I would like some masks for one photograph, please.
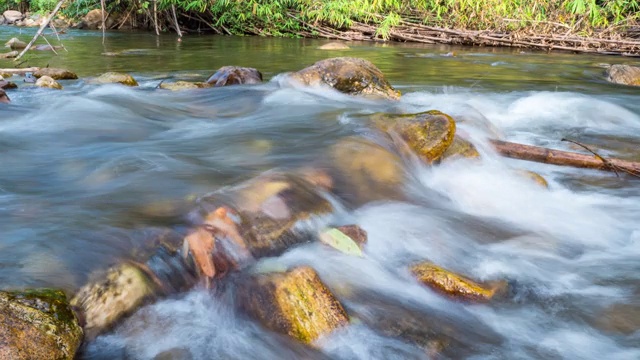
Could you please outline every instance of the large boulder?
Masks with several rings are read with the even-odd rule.
[[[21,12],[13,10],[8,10],[3,13],[3,15],[6,23],[9,24],[13,24],[17,21],[21,20],[25,17],[24,16]]]
[[[27,45],[28,44],[14,37],[5,43],[5,47],[8,47],[13,50],[18,50],[26,48]]]
[[[391,86],[382,73],[375,65],[365,59],[346,57],[338,57],[319,61],[311,66],[297,72],[290,74],[291,78],[303,84],[311,86],[325,85],[333,88],[343,93],[354,95],[360,95],[377,98],[396,99],[400,98],[400,93]]]
[[[34,290],[17,292],[6,292],[0,291],[0,331],[0,358],[15,360],[48,360],[52,359],[69,360],[73,359],[82,339],[83,333],[76,317],[67,302],[66,296],[62,291],[47,289]]]
[[[215,87],[243,84],[257,84],[262,82],[263,78],[261,72],[254,68],[230,66],[224,66],[216,71],[206,82],[207,83]]]
[[[304,343],[310,343],[340,327],[347,325],[349,320],[344,308],[331,292],[323,283],[316,272],[311,267],[299,267],[283,273],[271,273],[255,275],[239,284],[236,294],[236,299],[240,309],[269,329],[292,337]]]
[[[52,78],[48,76],[42,76],[36,81],[35,85],[38,87],[56,89],[61,90],[63,87],[56,81]]]
[[[35,78],[39,78],[43,76],[48,76],[55,80],[63,80],[78,79],[77,75],[69,70],[56,68],[41,68],[32,74]]]
[[[640,86],[640,67],[627,65],[616,64],[611,66],[606,70],[607,80],[613,83],[634,86]]]
[[[125,73],[111,72],[107,72],[96,78],[93,82],[100,84],[108,84],[119,83],[126,86],[138,86],[137,81],[130,75]]]
[[[96,30],[100,28],[102,23],[102,13],[101,9],[93,9],[87,13],[78,26],[79,29]],[[107,14],[105,14],[106,19]]]
[[[10,103],[10,99],[4,90],[0,89],[0,103]]]

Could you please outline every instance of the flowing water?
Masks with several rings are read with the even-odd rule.
[[[54,286],[72,293],[85,283],[92,272],[104,269],[129,253],[153,227],[179,225],[171,215],[176,202],[246,180],[271,169],[288,169],[311,164],[342,137],[369,132],[366,114],[389,111],[417,112],[436,108],[461,119],[457,128],[475,141],[483,157],[481,162],[460,160],[429,168],[407,160],[405,167],[411,178],[405,189],[410,202],[380,201],[354,209],[343,203],[331,221],[358,224],[370,234],[364,258],[349,257],[314,244],[294,248],[279,257],[263,260],[282,266],[311,264],[353,316],[352,324],[318,341],[315,351],[263,329],[205,290],[195,290],[144,307],[113,331],[88,345],[81,357],[92,359],[152,359],[165,350],[189,351],[194,359],[286,359],[309,358],[358,359],[413,359],[427,356],[411,339],[391,336],[367,323],[367,316],[378,311],[390,317],[430,318],[418,325],[451,328],[462,343],[477,345],[472,352],[453,353],[452,358],[512,359],[640,359],[640,222],[640,181],[626,176],[505,159],[493,153],[486,140],[491,137],[563,149],[576,150],[564,137],[590,144],[601,154],[640,161],[640,90],[604,82],[601,63],[628,63],[632,60],[615,57],[537,53],[485,48],[459,48],[398,44],[354,43],[351,50],[330,52],[315,49],[323,40],[190,36],[179,43],[173,35],[157,37],[150,33],[108,33],[102,45],[100,32],[71,31],[61,38],[69,52],[30,55],[28,65],[70,68],[83,79],[108,71],[129,71],[141,82],[139,89],[63,80],[63,92],[24,87],[9,93],[13,103],[0,106],[0,283],[2,288]],[[398,103],[354,98],[326,89],[308,89],[286,86],[276,74],[300,69],[326,57],[349,55],[371,60],[404,95]],[[424,258],[479,280],[508,279],[513,286],[508,300],[482,305],[462,304],[439,297],[409,278],[406,265]],[[163,80],[203,80],[223,64],[258,67],[268,81],[261,85],[172,92],[154,89]],[[28,41],[34,31],[0,26],[0,41],[17,35]],[[550,182],[547,190],[516,172],[520,169],[537,171]],[[13,66],[10,61],[0,61],[0,68]],[[455,50],[456,57],[441,56]]]

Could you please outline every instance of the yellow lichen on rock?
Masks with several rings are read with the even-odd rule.
[[[46,75],[41,77],[36,81],[35,85],[38,87],[56,89],[61,90],[63,87],[56,81],[52,78]]]
[[[480,155],[475,146],[469,141],[463,138],[456,134],[452,143],[442,155],[442,160],[448,159],[463,158],[479,158]]]
[[[164,82],[160,84],[159,88],[173,91],[177,91],[195,89],[208,88],[212,86],[204,82],[197,82],[179,81],[176,82],[172,82],[168,83]]]
[[[110,72],[106,72],[108,73],[103,74],[94,80],[94,82],[101,84],[119,83],[123,85],[130,86],[138,86],[137,82],[131,75],[124,73]]]
[[[549,187],[547,180],[539,174],[535,172],[527,170],[521,170],[517,173],[522,176],[532,180],[537,184],[545,188]]]

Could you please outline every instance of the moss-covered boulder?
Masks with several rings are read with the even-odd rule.
[[[263,80],[262,73],[254,68],[230,66],[224,66],[216,71],[212,76],[210,76],[206,82],[212,86],[217,87],[244,84],[260,84]]]
[[[13,50],[18,50],[26,48],[27,45],[28,44],[14,37],[5,43],[5,47],[7,47]]]
[[[4,90],[0,89],[0,103],[10,103],[10,99]]]
[[[410,270],[414,276],[418,279],[418,281],[439,293],[456,300],[475,301],[483,302],[491,300],[496,295],[505,293],[508,285],[505,281],[500,281],[489,284],[480,284],[464,276],[455,273],[428,262],[423,262],[411,266]]]
[[[319,50],[346,50],[350,49],[349,46],[341,42],[330,42],[328,43],[318,47]]]
[[[606,71],[607,80],[613,83],[634,86],[640,86],[640,67],[636,66],[624,65],[620,64],[616,64],[609,67]]]
[[[387,114],[379,115],[373,118],[375,125],[380,129],[389,134],[401,151],[408,151],[415,154],[425,163],[431,164],[441,159],[446,150],[450,147],[454,140],[456,128],[456,123],[450,116],[438,111],[428,111],[423,113],[411,114]]]
[[[320,60],[311,66],[299,71],[290,74],[291,78],[303,84],[311,86],[325,85],[333,88],[343,93],[354,95],[360,95],[377,98],[391,99],[395,100],[400,97],[399,91],[395,90],[376,66],[369,61],[359,58],[343,57]]]
[[[458,135],[455,135],[452,143],[442,155],[442,160],[450,159],[448,160],[459,158],[479,158],[480,155],[475,146],[469,141]]]
[[[83,333],[76,317],[69,306],[64,292],[58,290],[44,289],[15,292],[0,292],[0,359],[23,360],[30,360],[73,359],[82,339]]]
[[[207,88],[212,86],[208,83],[198,82],[178,81],[176,82],[170,82],[168,83],[164,82],[160,84],[159,88],[162,89],[174,91],[178,91],[196,89]]]
[[[100,277],[94,281],[90,282],[78,291],[71,301],[72,305],[80,315],[86,338],[91,340],[101,333],[109,330],[119,321],[140,307],[146,302],[154,299],[159,292],[157,285],[152,279],[147,272],[142,270],[140,266],[126,262],[109,269],[104,277]]]
[[[48,76],[55,80],[69,80],[78,79],[77,75],[69,70],[56,68],[41,68],[35,72],[34,72],[33,76],[37,78],[44,76]]]
[[[235,295],[240,309],[269,329],[292,337],[304,343],[310,343],[342,326],[348,324],[348,316],[340,303],[331,292],[323,283],[316,272],[311,267],[299,267],[283,273],[256,274],[240,284]]]
[[[111,72],[107,72],[94,79],[93,83],[94,82],[100,84],[111,84],[118,83],[127,86],[138,86],[137,81],[130,75],[125,73]]]
[[[42,76],[36,81],[35,85],[38,87],[48,88],[61,90],[63,87],[56,81],[52,78],[48,76]]]
[[[403,200],[402,186],[407,178],[400,157],[384,147],[372,141],[358,137],[348,137],[331,146],[326,156],[326,160],[332,177],[334,181],[334,193],[356,206],[372,201],[383,200]]]

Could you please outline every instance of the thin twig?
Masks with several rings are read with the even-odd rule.
[[[570,142],[579,146],[583,148],[591,153],[604,163],[604,164],[612,170],[613,170],[617,177],[619,177],[618,168],[609,161],[594,151],[592,150],[587,146],[583,144],[573,140],[565,138],[562,138],[561,141],[565,141]]]
[[[171,6],[171,8],[172,14],[175,26],[176,31],[179,37],[181,38],[182,36],[182,32],[181,32],[177,17],[175,7],[173,3]]]

